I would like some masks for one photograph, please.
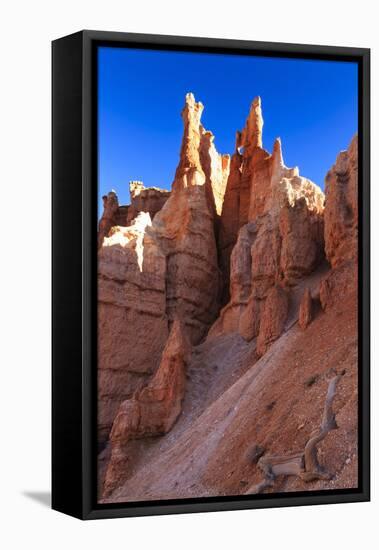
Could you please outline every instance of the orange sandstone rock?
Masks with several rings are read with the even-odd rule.
[[[355,135],[347,151],[342,151],[338,156],[335,164],[327,174],[325,182],[325,248],[328,261],[335,267],[348,260],[357,258],[358,248],[357,234],[358,230],[358,137]]]
[[[170,191],[165,190],[155,187],[145,188],[142,182],[138,181],[131,181],[129,185],[131,204],[127,205],[119,205],[118,199],[116,193],[112,191],[103,197],[104,210],[99,222],[99,232],[98,237],[99,247],[102,244],[104,237],[108,236],[111,228],[115,226],[127,226],[131,225],[134,219],[142,212],[149,213],[151,220],[164,205],[170,195]]]
[[[260,319],[260,315],[261,307],[263,302],[251,296],[248,301],[245,308],[241,314],[238,327],[240,335],[247,341],[250,341],[254,338],[258,336],[259,331]]]
[[[104,441],[109,433],[114,417],[121,402],[128,397],[155,372],[168,335],[168,320],[166,314],[166,256],[162,253],[159,243],[152,227],[149,214],[141,213],[130,227],[113,227],[110,236],[105,239],[98,253],[98,422],[100,441]]]
[[[98,248],[103,244],[104,239],[108,234],[111,228],[116,225],[117,215],[119,207],[118,198],[115,192],[113,191],[102,197],[104,210],[99,222],[98,241]]]
[[[306,178],[300,176],[298,168],[287,168],[284,163],[280,139],[275,140],[272,156],[262,148],[262,134],[263,122],[260,98],[253,101],[245,127],[241,133],[237,133],[236,153],[232,158],[230,173],[221,217],[219,238],[220,262],[224,277],[224,290],[227,281],[229,285],[229,293],[224,293],[224,299],[230,298],[209,334],[210,337],[227,332],[239,331],[248,342],[260,332],[261,317],[267,295],[274,286],[291,287],[308,275],[322,262],[324,255],[323,224],[324,195],[319,187]],[[249,243],[250,252],[245,248],[241,249],[241,240],[248,226],[254,236]],[[241,295],[241,281],[245,281],[243,297]],[[268,347],[261,344],[260,351]]]
[[[208,144],[208,153],[211,157],[210,163],[203,166],[204,158],[204,130],[200,122],[203,107],[201,103],[196,103],[192,94],[187,94],[185,107],[182,112],[184,131],[179,163],[172,187],[172,193],[164,208],[156,215],[153,225],[159,237],[161,248],[167,258],[167,275],[166,279],[167,297],[166,311],[170,322],[179,314],[183,320],[191,342],[195,344],[202,340],[219,313],[220,277],[215,232],[215,217],[217,213],[218,198],[214,195],[214,209],[209,201],[209,191],[215,189],[221,189],[225,178],[221,169],[222,160],[215,151],[213,143]],[[212,169],[213,164],[218,166],[217,171]]]
[[[339,158],[327,177],[325,213],[323,192],[309,180],[300,176],[298,169],[285,167],[280,140],[276,140],[271,155],[262,146],[263,121],[260,98],[254,100],[244,129],[237,133],[236,150],[231,158],[216,152],[213,135],[201,126],[202,105],[189,93],[182,113],[184,130],[179,162],[171,192],[156,197],[139,182],[132,182],[130,210],[121,211],[111,196],[100,227],[102,233],[99,258],[99,432],[104,441],[112,426],[103,497],[124,501],[132,498],[180,498],[202,494],[241,493],[241,480],[255,476],[255,470],[244,458],[252,443],[273,446],[277,452],[291,448],[302,435],[298,421],[305,405],[312,423],[316,417],[314,394],[323,395],[317,383],[307,387],[306,382],[315,373],[326,373],[337,364],[356,370],[357,210],[356,176],[357,162],[356,139]],[[354,443],[354,376],[346,377],[350,389],[343,397],[344,406],[339,413],[346,421],[345,439]],[[185,371],[190,343],[197,345],[192,357],[185,393]],[[311,296],[322,276],[318,298],[324,311],[316,316],[316,298]],[[294,422],[283,425],[283,414],[295,406]],[[231,444],[240,470],[229,467]],[[324,275],[324,235],[326,255],[333,268]],[[257,422],[248,421],[243,431],[241,425],[253,409]],[[334,462],[340,443],[328,449]],[[308,329],[300,332],[294,324],[299,313],[299,327]],[[293,361],[297,369],[288,369],[288,360]],[[121,227],[120,215],[129,227]],[[166,438],[152,439],[170,431]],[[262,430],[262,417],[269,431]],[[340,486],[346,486],[346,472]]]
[[[153,436],[163,434],[170,430],[181,411],[181,403],[184,395],[185,375],[185,365],[190,353],[190,346],[183,332],[183,326],[179,320],[175,320],[163,352],[159,367],[150,382],[140,390],[136,391],[132,398],[124,402],[121,406],[114,421],[110,437],[112,443],[121,441],[125,442],[134,438]]]
[[[141,182],[131,181],[129,185],[130,190],[131,202],[130,208],[134,211],[136,216],[141,212],[148,212],[153,221],[155,215],[161,210],[168,199],[170,195],[170,191],[165,190],[154,187],[145,188]]]
[[[183,112],[184,132],[179,163],[170,193],[157,193],[165,204],[157,212],[152,200],[155,190],[144,188],[142,182],[131,182],[132,207],[138,215],[134,220],[127,220],[126,226],[117,226],[107,211],[102,227],[106,228],[107,235],[99,251],[99,266],[98,270],[99,288],[98,330],[99,338],[98,368],[99,394],[99,437],[102,442],[106,439],[120,403],[148,381],[149,377],[156,371],[169,329],[177,316],[181,317],[191,343],[200,342],[219,313],[220,278],[215,233],[215,223],[222,199],[228,168],[228,161],[218,154],[210,137],[199,122],[203,106],[196,102],[192,94],[188,94]],[[141,207],[156,212],[152,221],[149,212],[137,212]],[[203,159],[208,155],[209,164]],[[210,201],[209,192],[215,197]]]
[[[324,310],[332,306],[338,299],[338,295],[352,293],[357,284],[358,229],[358,137],[354,136],[347,151],[342,151],[337,157],[336,162],[326,176],[325,222],[324,221],[325,246],[326,256],[332,267],[331,272],[326,275],[320,285],[320,299],[321,305]]]
[[[299,310],[299,325],[303,330],[311,323],[312,319],[312,298],[311,293],[309,288],[307,287],[304,292],[301,302]]]
[[[120,407],[114,420],[110,436],[111,448],[111,456],[105,477],[104,490],[105,495],[109,494],[125,478],[126,468],[128,460],[126,444],[131,440],[162,435],[170,430],[180,414],[182,401],[184,396],[185,378],[185,366],[190,356],[190,346],[183,331],[183,326],[180,320],[176,318],[162,355],[159,367],[149,384],[134,393],[133,397],[123,402]]]
[[[323,214],[324,196],[321,190],[309,180],[299,176],[298,168],[286,168],[283,159],[280,138],[275,141],[272,156],[262,148],[262,134],[263,122],[260,97],[253,101],[245,127],[241,133],[237,133],[236,152],[232,158],[230,172],[225,194],[223,210],[221,216],[219,237],[220,261],[224,277],[224,300],[228,299],[228,294],[225,290],[229,281],[231,251],[237,238],[239,228],[248,222],[257,222],[259,230],[253,253],[253,278],[260,282],[255,290],[260,299],[275,280],[284,278],[288,284],[293,284],[297,278],[310,273],[320,261],[323,256]],[[299,212],[293,213],[294,208]],[[296,241],[302,242],[297,246]]]
[[[269,290],[262,312],[256,351],[258,356],[262,356],[267,350],[271,343],[275,341],[283,332],[288,312],[288,293],[279,286],[274,286]]]

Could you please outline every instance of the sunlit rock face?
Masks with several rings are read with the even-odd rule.
[[[313,304],[311,292],[309,288],[307,287],[304,292],[302,298],[299,309],[299,325],[301,329],[305,330],[312,320],[313,316]]]
[[[244,129],[236,135],[236,150],[232,158],[229,177],[226,189],[220,225],[219,244],[224,286],[224,300],[229,299],[230,260],[231,252],[237,239],[239,229],[248,222],[256,221],[261,228],[261,237],[256,244],[255,255],[265,262],[269,261],[273,265],[264,267],[256,266],[261,273],[263,269],[269,269],[268,278],[280,276],[277,272],[281,271],[284,277],[289,277],[291,270],[309,271],[319,260],[319,256],[323,254],[322,233],[322,217],[324,196],[321,190],[309,180],[299,176],[298,168],[286,168],[283,159],[280,138],[275,141],[272,155],[263,149],[262,142],[263,121],[260,97],[253,100]],[[305,222],[303,244],[308,249],[303,252],[304,259],[295,258],[295,248],[292,243],[292,235],[296,240],[302,223],[298,223],[298,232],[292,230],[298,216],[292,216],[290,210],[284,212],[287,204],[289,209],[296,208],[300,210],[304,200],[304,218]],[[273,254],[272,259],[266,260],[258,249],[264,249],[266,243]],[[277,241],[284,236],[285,243],[279,252]],[[311,232],[311,238],[307,239],[308,228]],[[279,217],[282,223],[279,229]],[[266,215],[266,222],[261,218]]]
[[[117,219],[119,208],[118,198],[115,192],[112,191],[102,197],[103,201],[103,212],[99,222],[98,239],[98,246],[101,247],[103,243],[104,239],[108,235],[111,228],[117,225]]]
[[[148,213],[141,213],[129,227],[116,226],[112,228],[110,236],[105,238],[98,255],[98,390],[99,435],[100,440],[104,440],[107,436],[120,403],[132,395],[135,390],[143,385],[157,368],[168,334],[168,321],[166,313],[166,258],[161,250]]]
[[[157,367],[170,329],[176,317],[180,316],[189,339],[194,345],[203,339],[219,313],[220,275],[215,234],[229,172],[229,156],[218,154],[213,142],[213,135],[201,126],[202,104],[196,102],[193,94],[187,94],[182,114],[184,129],[180,157],[171,192],[144,188],[142,182],[130,182],[131,202],[127,212],[122,211],[114,194],[116,204],[110,215],[105,211],[100,221],[102,245],[99,251],[99,324],[99,428],[102,439],[106,438],[120,403],[146,382]]]
[[[256,350],[258,356],[263,356],[272,343],[280,337],[285,327],[288,313],[288,304],[289,298],[288,294],[283,288],[278,285],[269,288],[262,310]]]
[[[300,176],[298,168],[287,168],[284,163],[280,139],[275,140],[272,155],[262,148],[263,121],[260,97],[253,100],[244,130],[237,133],[236,150],[232,158],[221,218],[219,238],[220,263],[223,271],[223,296],[229,300],[209,333],[209,338],[227,332],[238,331],[248,341],[258,336],[257,353],[261,356],[273,341],[280,336],[285,324],[285,299],[274,302],[272,296],[273,288],[289,289],[317,268],[322,263],[324,256],[323,225],[324,196],[320,188],[309,180]],[[276,303],[281,319],[277,325],[274,317]],[[274,296],[285,296],[289,302],[291,293],[280,294],[279,289]],[[270,302],[265,304],[270,294]]]
[[[202,104],[196,102],[192,94],[187,94],[182,114],[184,130],[179,162],[175,175],[170,198],[154,220],[154,227],[159,239],[161,248],[167,259],[167,275],[166,280],[167,298],[166,309],[170,324],[179,313],[192,343],[197,343],[204,337],[219,311],[220,278],[215,233],[215,219],[221,203],[226,176],[225,160],[216,152],[211,134],[205,131],[201,124]]]
[[[205,181],[208,204],[216,219],[221,215],[226,187],[230,169],[230,155],[220,155],[217,151],[214,144],[214,136],[211,131],[207,131],[200,125],[200,130],[201,136],[199,152],[201,165],[205,175]]]
[[[203,106],[187,93],[182,114],[184,128],[179,160],[171,191],[147,188],[139,180],[130,183],[131,205],[120,206],[113,190],[104,199],[104,213],[99,224],[98,289],[98,336],[99,442],[107,444],[101,454],[99,498],[107,502],[190,497],[202,494],[241,494],[241,480],[255,475],[251,460],[251,443],[280,453],[283,440],[291,451],[295,439],[302,436],[304,403],[312,425],[316,422],[325,379],[337,364],[346,367],[345,405],[340,409],[342,433],[348,444],[333,443],[327,454],[334,459],[338,454],[337,478],[347,461],[337,449],[353,449],[356,399],[357,221],[357,140],[338,156],[326,179],[326,200],[319,187],[284,163],[280,138],[275,141],[271,154],[263,148],[263,122],[261,98],[254,99],[243,131],[237,132],[235,152],[230,156],[217,153],[213,134],[201,125]],[[340,487],[354,486],[346,479],[355,479],[351,471],[338,481]],[[282,421],[295,406],[292,424]],[[262,419],[269,419],[269,431],[262,430]],[[312,392],[317,397],[304,401],[304,392]]]

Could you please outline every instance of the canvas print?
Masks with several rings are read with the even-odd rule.
[[[98,344],[97,373],[98,503],[116,503],[288,493],[358,488],[358,66],[355,62],[310,59],[139,49],[103,46],[98,48],[97,100],[98,120]]]

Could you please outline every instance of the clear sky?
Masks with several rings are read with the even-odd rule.
[[[356,63],[177,52],[101,47],[99,51],[98,78],[99,162],[99,206],[103,195],[113,189],[117,192],[121,204],[129,203],[128,180],[142,180],[145,185],[170,189],[178,161],[183,129],[180,115],[186,92],[193,92],[197,101],[201,101],[205,106],[202,117],[203,126],[214,133],[217,152],[231,154],[234,150],[236,130],[243,128],[253,97],[261,96],[264,122],[263,139],[264,148],[271,152],[274,140],[277,136],[281,137],[284,160],[287,166],[299,166],[301,174],[323,187],[326,173],[333,163],[339,151],[346,149],[358,126],[358,68]]]

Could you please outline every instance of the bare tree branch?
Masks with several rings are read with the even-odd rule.
[[[262,493],[265,489],[273,486],[276,478],[281,475],[288,476],[297,476],[306,482],[318,479],[330,479],[331,476],[325,471],[319,463],[317,455],[318,451],[317,447],[330,431],[338,428],[332,406],[336,391],[337,385],[342,375],[338,375],[330,380],[325,401],[324,410],[322,420],[319,428],[312,433],[302,452],[282,456],[278,455],[274,455],[262,456],[258,462],[259,467],[265,476],[263,481],[251,487],[247,492],[249,494],[255,494]]]

